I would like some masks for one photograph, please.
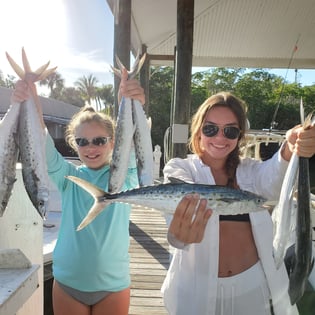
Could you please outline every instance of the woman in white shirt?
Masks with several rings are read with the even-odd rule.
[[[296,306],[291,304],[288,294],[288,278],[284,264],[278,270],[274,263],[272,243],[273,229],[269,211],[254,212],[246,215],[220,216],[207,209],[205,200],[199,200],[198,194],[184,197],[170,221],[168,236],[170,244],[176,247],[170,267],[162,288],[166,308],[171,315],[215,315],[242,315],[246,314],[265,315],[289,315],[298,314]],[[229,93],[221,92],[207,99],[198,109],[192,120],[189,147],[194,154],[185,159],[175,158],[167,163],[164,169],[165,182],[170,176],[194,183],[224,185],[250,191],[272,200],[277,200],[288,163],[294,149],[299,156],[310,157],[315,153],[315,126],[305,130],[299,125],[289,130],[286,135],[286,141],[272,158],[263,162],[247,158],[240,159],[240,145],[244,138],[247,124],[245,103]]]

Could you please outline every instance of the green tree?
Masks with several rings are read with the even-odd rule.
[[[97,85],[98,81],[96,77],[94,75],[90,74],[89,76],[85,76],[81,77],[74,83],[80,92],[82,97],[84,101],[86,101],[88,105],[92,105],[92,100],[95,100],[97,95]]]
[[[300,102],[303,95],[303,90],[299,84],[295,83],[285,83],[275,89],[273,94],[276,100],[275,105],[275,110],[274,115],[276,114],[275,120],[277,129],[284,130],[288,129],[295,125],[300,123]]]
[[[0,86],[5,86],[4,76],[2,71],[0,69]]]
[[[275,100],[273,97],[275,89],[281,85],[282,81],[276,76],[264,70],[256,69],[256,70],[243,74],[236,83],[234,89],[234,93],[239,97],[245,101],[248,107],[248,111],[247,115],[252,129],[256,129],[269,128],[272,119],[275,106]]]
[[[66,103],[74,105],[74,106],[83,107],[85,103],[81,96],[81,92],[73,87],[66,87],[64,88],[63,88],[60,94],[55,99],[62,101]]]
[[[2,71],[0,69],[0,86],[2,86],[8,88],[14,89],[16,80],[17,80],[15,76],[11,75],[7,75],[7,77],[5,78]]]
[[[60,73],[56,72],[49,74],[43,81],[42,79],[39,83],[40,86],[47,86],[50,91],[50,97],[56,99],[60,96],[64,87],[64,82],[65,82]]]
[[[113,117],[114,113],[114,89],[113,85],[109,84],[110,85],[101,85],[103,86],[97,88],[96,91],[97,96],[96,99],[98,104],[100,104],[99,110],[102,110],[107,114],[112,117]]]
[[[149,111],[148,115],[151,117],[152,121],[151,134],[153,147],[157,144],[163,148],[164,139],[164,135],[166,131],[170,125],[170,116],[172,100],[173,82],[173,71],[174,71],[172,67],[151,67],[150,86],[149,85],[150,101]]]
[[[308,114],[313,112],[315,115],[315,85],[311,85],[313,86],[304,86],[302,89],[303,97],[302,95],[304,107],[305,109],[305,113]]]

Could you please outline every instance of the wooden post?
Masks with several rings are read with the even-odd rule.
[[[188,122],[190,118],[191,92],[191,74],[192,64],[193,42],[194,7],[194,0],[177,0],[177,38],[176,51],[175,88],[174,111],[174,120],[172,128],[173,148],[173,157],[186,157],[187,153]]]
[[[131,9],[131,0],[115,0],[118,1],[117,8],[117,12],[115,12],[114,25],[114,58],[113,63],[116,68],[117,64],[115,58],[117,56],[126,68],[130,70],[130,47]],[[117,117],[119,105],[118,102],[118,91],[120,79],[115,76],[114,80],[115,102],[115,117]]]

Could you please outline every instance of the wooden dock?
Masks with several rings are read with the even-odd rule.
[[[131,299],[129,315],[164,315],[168,315],[164,307],[160,290],[169,265],[169,246],[166,238],[167,228],[164,217],[158,211],[134,207],[131,213],[130,228],[130,252],[131,260],[130,264],[131,274]]]

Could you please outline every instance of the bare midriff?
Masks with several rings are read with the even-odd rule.
[[[219,244],[219,268],[218,277],[229,277],[240,273],[248,269],[255,264],[259,260],[257,251],[252,233],[250,222],[220,221]]]

